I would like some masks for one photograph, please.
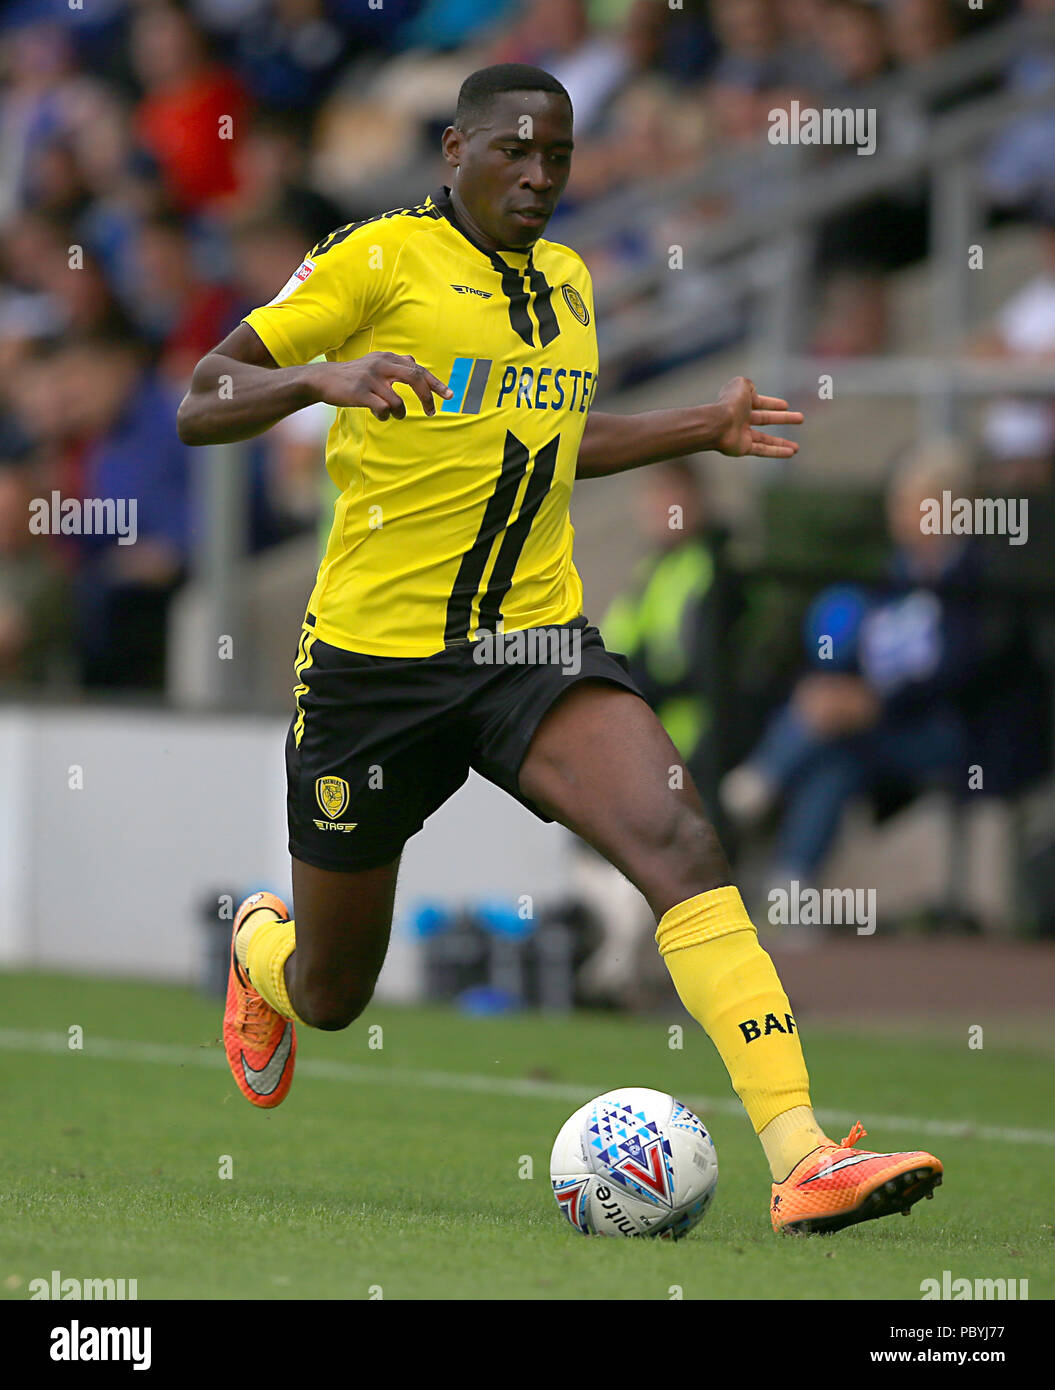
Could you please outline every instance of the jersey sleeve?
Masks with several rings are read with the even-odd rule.
[[[342,240],[329,237],[310,253],[270,303],[249,313],[243,320],[255,331],[280,367],[304,364],[337,350],[350,338],[371,324],[383,309],[392,289],[401,242],[375,223],[359,227]]]

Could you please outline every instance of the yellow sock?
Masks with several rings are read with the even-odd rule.
[[[827,1139],[817,1127],[810,1104],[808,1076],[791,1007],[768,954],[761,947],[737,889],[731,885],[703,893],[668,910],[657,927],[656,940],[683,1004],[709,1035],[719,1053],[756,1132],[760,1137],[775,1180],[782,1181],[796,1162]],[[794,1112],[799,1114],[772,1130],[773,1122]]]
[[[274,916],[266,921],[261,914],[258,922],[250,922],[239,931],[235,944],[236,954],[248,973],[253,986],[278,1013],[297,1022],[303,1022],[294,1011],[287,991],[284,974],[285,963],[295,948],[295,925],[293,921],[284,921]],[[241,961],[243,948],[245,952],[245,962]],[[243,935],[246,939],[243,947]]]
[[[268,921],[281,920],[271,908],[265,907],[258,907],[249,914],[235,936],[234,948],[237,961],[244,970],[248,970],[248,944],[258,927]]]
[[[796,1107],[776,1117],[758,1134],[775,1181],[783,1181],[801,1159],[818,1147],[833,1143],[819,1127],[809,1105]]]

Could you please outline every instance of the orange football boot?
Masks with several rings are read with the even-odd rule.
[[[243,1095],[257,1107],[274,1108],[286,1097],[292,1082],[297,1046],[295,1024],[274,1010],[252,985],[247,974],[238,963],[234,948],[237,932],[251,913],[261,908],[271,908],[284,922],[290,919],[285,903],[272,894],[261,892],[249,896],[240,906],[234,920],[231,943],[231,959],[223,1031],[225,1050],[234,1078]]]
[[[821,1146],[802,1158],[784,1182],[773,1184],[771,1208],[772,1229],[798,1234],[831,1233],[850,1225],[899,1212],[907,1215],[912,1205],[923,1197],[932,1198],[934,1189],[942,1183],[943,1165],[934,1155],[924,1151],[877,1153],[850,1147],[868,1133],[858,1121],[840,1145]]]

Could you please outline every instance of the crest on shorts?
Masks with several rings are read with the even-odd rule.
[[[315,788],[317,801],[321,809],[331,820],[335,820],[347,808],[350,793],[348,784],[344,779],[334,776],[324,776],[316,779]]]
[[[589,324],[590,318],[588,310],[580,293],[571,284],[564,284],[561,288],[563,296],[572,312],[581,324],[585,326]]]

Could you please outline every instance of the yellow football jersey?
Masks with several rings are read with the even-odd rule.
[[[307,611],[319,638],[340,648],[380,656],[426,656],[500,625],[506,631],[571,620],[581,613],[582,585],[573,564],[569,506],[580,443],[597,381],[598,358],[590,275],[579,255],[540,238],[528,252],[483,250],[458,225],[446,187],[413,208],[400,208],[340,229],[318,244],[273,302],[246,317],[280,367],[304,364],[323,353],[329,361],[348,361],[377,350],[410,355],[453,389],[451,400],[435,397],[437,413],[430,418],[410,387],[394,384],[407,406],[407,418],[379,421],[368,408],[339,409],[327,442],[327,467],[339,490],[332,529]]]

